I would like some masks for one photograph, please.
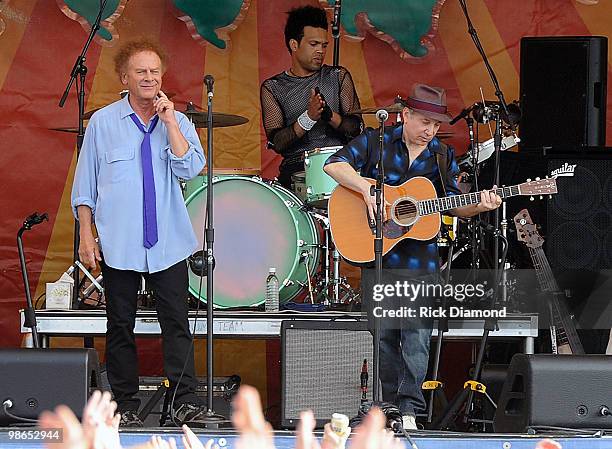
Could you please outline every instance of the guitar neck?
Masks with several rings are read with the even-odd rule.
[[[550,265],[542,247],[533,248],[529,246],[529,251],[540,286],[543,291],[551,294],[550,305],[551,318],[555,331],[557,342],[553,342],[553,352],[556,345],[561,346],[568,346],[572,354],[584,354],[584,350],[571,317],[564,303],[564,296],[561,292],[552,272]]]
[[[559,287],[554,276],[550,265],[542,247],[535,248],[529,247],[529,251],[540,286],[543,291],[555,293],[559,292]]]
[[[474,204],[478,204],[481,200],[481,191],[472,193],[422,200],[418,202],[419,208],[419,213],[422,215],[428,215]],[[520,185],[513,186],[505,187],[495,189],[495,193],[503,199],[515,196],[521,195]]]

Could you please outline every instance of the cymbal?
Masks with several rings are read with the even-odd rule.
[[[240,125],[249,122],[248,118],[242,116],[231,114],[217,112],[213,112],[212,125],[214,128]],[[196,128],[206,128],[207,124],[207,111],[200,111],[196,110],[196,106],[191,102],[187,104],[187,109],[183,112],[193,123]]]
[[[378,111],[382,109],[386,110],[389,113],[401,113],[405,105],[400,102],[396,102],[387,106],[379,107],[371,107],[363,108],[348,112],[350,114],[374,114]]]
[[[64,132],[71,133],[78,133],[78,128],[74,127],[60,127],[56,128],[49,128],[49,130]]]

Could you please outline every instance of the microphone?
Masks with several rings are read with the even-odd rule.
[[[336,0],[334,5],[333,12],[332,33],[332,37],[336,38],[339,37],[340,27],[340,18],[341,4],[341,0]]]
[[[376,117],[378,121],[384,122],[388,119],[389,115],[387,111],[385,109],[381,109],[376,112]]]
[[[368,385],[368,364],[367,359],[364,359],[361,371],[360,377],[361,397],[361,401],[362,403],[367,401]]]
[[[449,122],[449,125],[453,125],[462,118],[467,117],[476,105],[476,103],[467,108],[465,108],[456,116]]]
[[[24,224],[25,229],[29,230],[34,226],[39,224],[46,220],[47,222],[48,220],[48,213],[44,213],[41,215],[37,213],[39,212],[35,212],[29,216],[25,219]]]
[[[213,91],[214,77],[209,74],[204,77],[204,82],[206,86],[209,99],[213,97]]]

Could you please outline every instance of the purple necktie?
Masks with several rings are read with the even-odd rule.
[[[156,216],[156,197],[154,177],[152,165],[152,159],[150,137],[160,117],[156,116],[151,120],[148,130],[145,130],[142,124],[134,112],[129,116],[144,135],[144,138],[141,144],[141,160],[143,175],[143,221],[144,241],[143,243],[145,248],[150,248],[156,244],[158,240],[158,234]]]

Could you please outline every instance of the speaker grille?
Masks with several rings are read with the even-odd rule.
[[[368,384],[369,399],[371,399],[372,379],[372,336],[363,325],[346,327],[357,323],[328,323],[294,322],[283,330],[283,395],[282,420],[284,426],[292,427],[298,418],[300,412],[308,409],[312,410],[317,421],[328,421],[333,413],[343,413],[350,417],[355,416],[359,408],[361,395],[360,386],[360,373],[364,359],[368,360],[369,375]]]
[[[590,269],[594,270],[612,267],[612,257],[610,246],[610,233],[612,229],[612,210],[610,206],[612,195],[612,160],[610,155],[602,155],[598,158],[551,159],[548,166],[552,171],[566,163],[576,166],[573,177],[562,177],[557,180],[558,190],[548,208],[547,219],[547,242],[552,268],[572,270]]]

